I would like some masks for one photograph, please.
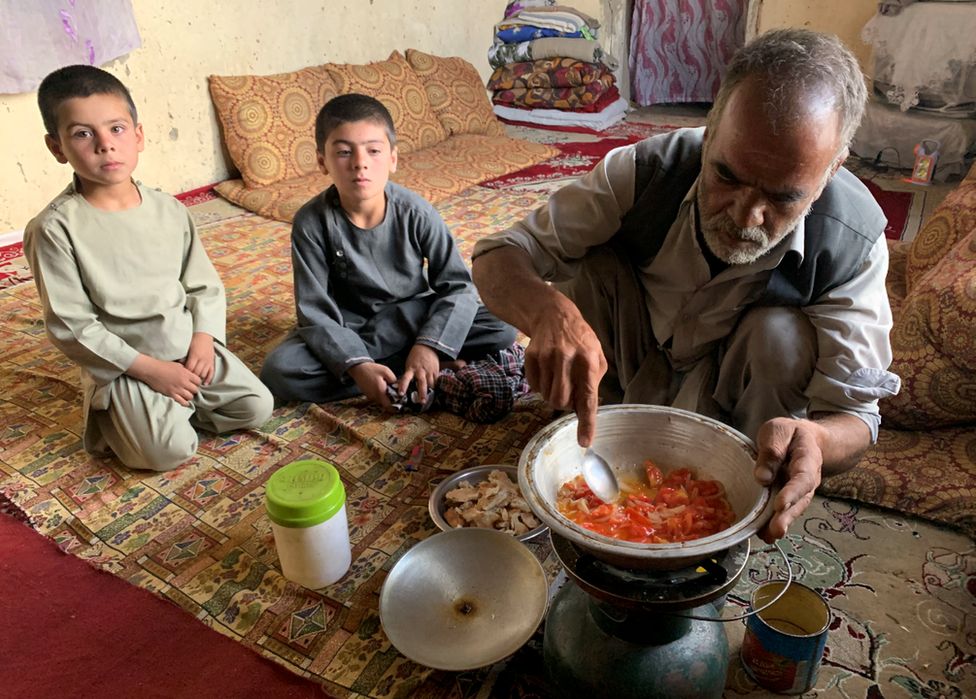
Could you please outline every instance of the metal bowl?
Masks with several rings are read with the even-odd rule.
[[[446,500],[446,493],[458,487],[462,481],[467,481],[470,485],[475,485],[487,479],[490,471],[499,470],[506,472],[513,483],[519,487],[517,467],[510,465],[482,465],[461,470],[447,477],[435,488],[430,497],[428,505],[429,514],[436,525],[443,531],[454,529],[445,518],[445,512],[449,507]],[[546,525],[542,525],[516,537],[519,541],[528,542],[544,534],[547,530]]]
[[[564,517],[557,509],[556,498],[559,487],[581,473],[582,448],[577,443],[577,418],[573,414],[562,417],[540,430],[523,449],[519,465],[520,488],[530,507],[555,535],[564,537],[601,560],[625,568],[666,570],[686,567],[727,549],[756,533],[772,517],[773,495],[771,488],[761,486],[753,476],[756,453],[752,441],[739,432],[718,421],[695,413],[663,406],[641,405],[601,406],[597,416],[597,436],[592,447],[606,458],[618,475],[639,476],[642,462],[649,458],[665,471],[685,467],[691,469],[697,477],[718,480],[724,485],[729,502],[738,518],[730,527],[716,534],[687,542],[663,544],[648,544],[622,541],[587,530]]]
[[[407,658],[430,668],[453,671],[468,670],[497,662],[514,652],[531,637],[544,617],[548,602],[548,582],[542,566],[527,548],[506,533],[482,528],[457,528],[435,534],[412,548],[393,566],[380,592],[379,613],[382,626],[391,643]]]

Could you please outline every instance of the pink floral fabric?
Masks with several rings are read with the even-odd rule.
[[[631,79],[632,100],[643,106],[664,103],[711,102],[714,98],[726,65],[735,51],[744,43],[746,0],[635,0],[633,11],[629,63]]]

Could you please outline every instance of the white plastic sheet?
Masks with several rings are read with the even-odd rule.
[[[976,2],[917,2],[902,9],[898,14],[887,16],[878,14],[872,17],[862,31],[862,39],[875,49],[875,85],[883,85],[886,99],[904,110],[921,105],[944,110],[976,104]]]
[[[142,46],[130,0],[4,0],[0,5],[0,23],[4,37],[0,44],[0,93],[19,93],[33,91],[47,74],[60,67],[76,64],[102,65]]]

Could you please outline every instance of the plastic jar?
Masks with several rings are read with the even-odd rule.
[[[322,461],[304,460],[288,464],[272,474],[267,483],[265,501],[283,574],[288,579],[309,588],[317,589],[334,583],[346,573],[351,563],[351,551],[345,504],[345,490],[335,466]]]

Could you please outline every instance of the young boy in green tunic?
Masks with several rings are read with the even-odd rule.
[[[131,176],[144,145],[143,130],[127,87],[109,73],[93,66],[75,65],[56,70],[45,78],[38,90],[38,102],[46,130],[45,143],[57,161],[75,170],[71,184],[25,227],[24,247],[43,306],[46,332],[52,343],[80,366],[86,420],[84,443],[87,450],[99,454],[111,450],[127,467],[160,471],[173,469],[195,454],[198,442],[195,426],[216,433],[260,427],[270,416],[274,399],[254,374],[225,347],[226,303],[223,286],[202,245],[186,207],[172,197],[134,181]]]

